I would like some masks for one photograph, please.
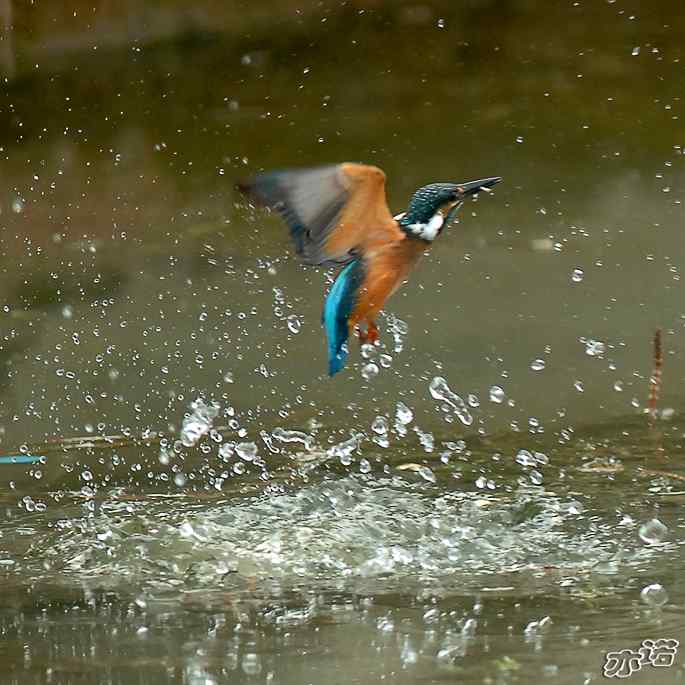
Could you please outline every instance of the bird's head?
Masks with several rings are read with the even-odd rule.
[[[395,217],[402,228],[411,236],[431,242],[453,218],[459,208],[469,196],[477,194],[481,190],[488,190],[501,180],[500,176],[463,183],[436,183],[425,186],[417,190],[412,197],[406,212]]]

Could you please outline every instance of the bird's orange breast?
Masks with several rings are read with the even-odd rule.
[[[383,307],[386,299],[398,289],[426,248],[426,244],[422,241],[411,239],[406,239],[395,243],[382,246],[365,255],[365,262],[366,274],[358,295],[356,305],[350,318],[350,325],[354,325],[363,319],[374,319]]]

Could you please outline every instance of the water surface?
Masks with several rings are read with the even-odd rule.
[[[666,2],[647,9],[627,2],[546,5],[479,3],[451,11],[398,5],[308,15],[275,31],[270,21],[182,41],[93,53],[22,75],[1,93],[0,224],[0,447],[3,456],[36,456],[37,462],[0,464],[3,479],[0,569],[6,589],[0,606],[0,667],[5,683],[245,683],[370,682],[600,682],[606,651],[637,648],[644,638],[685,638],[683,567],[683,374],[681,293],[683,165],[680,105],[682,16]],[[495,192],[463,207],[460,221],[442,236],[382,317],[382,345],[366,359],[354,348],[347,371],[328,380],[319,311],[331,274],[297,264],[282,225],[234,196],[233,182],[257,169],[345,160],[374,162],[387,170],[390,209],[401,212],[414,189],[427,182],[504,176]],[[645,415],[655,329],[662,329],[665,367],[657,421]],[[628,682],[683,682],[682,653],[671,668],[645,667]],[[361,370],[370,363],[379,371],[370,381]]]

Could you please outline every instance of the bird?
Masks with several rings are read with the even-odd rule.
[[[362,343],[374,344],[380,339],[376,319],[388,298],[401,286],[420,257],[450,223],[465,200],[483,190],[487,191],[502,180],[499,176],[462,183],[432,183],[416,190],[404,212],[393,216],[386,201],[386,175],[380,168],[371,165],[347,162],[317,167],[287,169],[263,172],[237,184],[238,189],[254,204],[278,213],[288,226],[297,254],[305,264],[341,268],[326,297],[322,317],[327,340],[328,374],[333,377],[344,367],[348,354],[348,340],[354,332]]]

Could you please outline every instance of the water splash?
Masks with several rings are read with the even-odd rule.
[[[283,443],[301,443],[307,451],[312,451],[315,446],[315,440],[313,436],[302,431],[293,430],[289,430],[279,427],[272,431],[271,436],[276,440]]]
[[[458,418],[464,425],[469,426],[473,423],[473,417],[469,410],[468,406],[460,396],[452,391],[446,381],[443,377],[436,376],[431,381],[429,387],[430,394],[433,398],[444,402],[451,407]]]
[[[190,407],[191,413],[184,416],[180,437],[182,444],[186,447],[191,447],[197,444],[203,436],[207,434],[212,427],[214,419],[219,415],[219,405],[213,402],[208,404],[201,398],[198,398],[192,402]]]
[[[647,544],[658,544],[663,542],[668,533],[668,528],[659,520],[654,518],[641,525],[638,531],[638,534],[641,540]]]

